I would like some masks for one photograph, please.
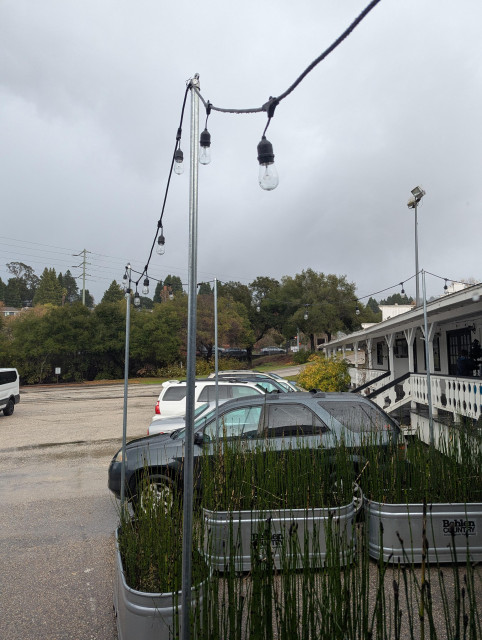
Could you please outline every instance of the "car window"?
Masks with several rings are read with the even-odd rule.
[[[162,397],[162,401],[179,401],[184,399],[186,395],[187,389],[185,385],[184,386],[174,387],[168,387]]]
[[[216,397],[216,384],[206,385],[199,395],[198,401],[205,402],[214,402]],[[219,395],[219,400],[225,400],[231,397],[229,394],[229,385],[218,385]]]
[[[269,393],[278,391],[278,387],[274,384],[268,381],[261,381],[257,380],[256,383],[258,386],[262,387],[265,391]]]
[[[294,436],[315,435],[329,431],[328,426],[306,406],[299,404],[288,405],[283,403],[282,405],[269,405],[267,415],[267,436],[271,438],[285,436]]]
[[[245,407],[232,410],[227,412],[220,416],[219,435],[229,439],[241,437],[254,437],[258,434],[258,429],[261,413],[261,406],[255,406],[253,407]],[[212,441],[216,436],[216,421],[214,420],[206,426],[205,433]]]
[[[390,417],[376,407],[365,403],[349,401],[323,401],[318,404],[332,416],[347,428],[354,432],[376,431],[396,428]]]
[[[232,397],[235,398],[243,397],[253,395],[259,395],[259,392],[255,388],[241,385],[234,385],[231,387],[232,393]]]

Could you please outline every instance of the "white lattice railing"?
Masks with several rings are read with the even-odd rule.
[[[432,407],[475,419],[479,418],[482,413],[482,378],[460,378],[453,376],[443,376],[431,374],[431,385]],[[409,378],[401,383],[387,389],[372,399],[380,406],[390,412],[409,401],[413,401],[428,406],[427,387],[427,378],[425,374],[418,374],[412,373]],[[359,386],[378,377],[383,372],[376,370],[349,368],[353,386]],[[385,378],[369,386],[363,393],[370,392],[380,388],[389,382],[389,378]]]
[[[482,379],[478,378],[461,378],[445,376],[438,376],[431,374],[431,384],[432,406],[435,408],[456,413],[471,418],[478,419],[482,412]],[[421,374],[412,374],[410,378],[412,386],[412,390],[413,400],[422,404],[428,404],[427,393],[427,379],[425,375]]]

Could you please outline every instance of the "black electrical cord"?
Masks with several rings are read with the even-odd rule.
[[[294,90],[309,73],[341,44],[354,30],[381,0],[373,0],[349,26],[321,55],[315,59],[289,87],[281,94],[277,98],[272,98],[261,107],[244,109],[216,107],[211,103],[203,98],[200,92],[196,87],[194,88],[206,108],[209,103],[211,109],[220,112],[227,113],[242,114],[255,113],[265,111],[272,111],[271,116],[267,113],[269,117],[272,117],[275,107]]]

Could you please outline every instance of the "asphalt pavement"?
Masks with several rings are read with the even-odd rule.
[[[20,403],[11,417],[0,416],[0,636],[3,640],[115,640],[117,636],[112,606],[112,587],[114,560],[114,532],[117,522],[117,505],[107,487],[107,470],[110,459],[121,445],[123,417],[123,384],[103,386],[58,386],[22,389]],[[130,385],[128,407],[128,439],[144,435],[150,422],[159,390],[156,386]]]

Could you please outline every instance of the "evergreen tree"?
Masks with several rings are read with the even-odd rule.
[[[63,292],[54,268],[51,269],[45,268],[40,279],[39,284],[35,292],[33,300],[34,305],[43,304],[52,304],[56,306],[61,306]]]
[[[0,301],[5,301],[6,290],[7,286],[0,277]]]
[[[109,287],[105,292],[102,298],[101,302],[117,302],[124,299],[125,295],[123,288],[114,280]]]
[[[60,284],[62,289],[63,303],[72,303],[80,300],[77,282],[68,269],[63,276],[62,273],[59,273],[58,278]]]
[[[171,291],[175,295],[178,293],[183,293],[183,287],[181,279],[177,276],[168,275],[164,281],[164,286],[170,287]]]
[[[156,303],[161,302],[161,293],[163,289],[163,284],[162,280],[159,280],[156,285],[155,291],[153,297],[154,302]]]
[[[198,290],[198,295],[211,295],[213,292],[209,283],[205,282],[201,282],[199,287]]]
[[[384,300],[380,301],[379,305],[396,305],[394,304],[402,305],[413,304],[413,298],[409,297],[405,294],[396,293],[389,296]]]
[[[367,303],[367,307],[371,309],[372,312],[378,314],[380,311],[377,301],[372,297],[370,297]]]

